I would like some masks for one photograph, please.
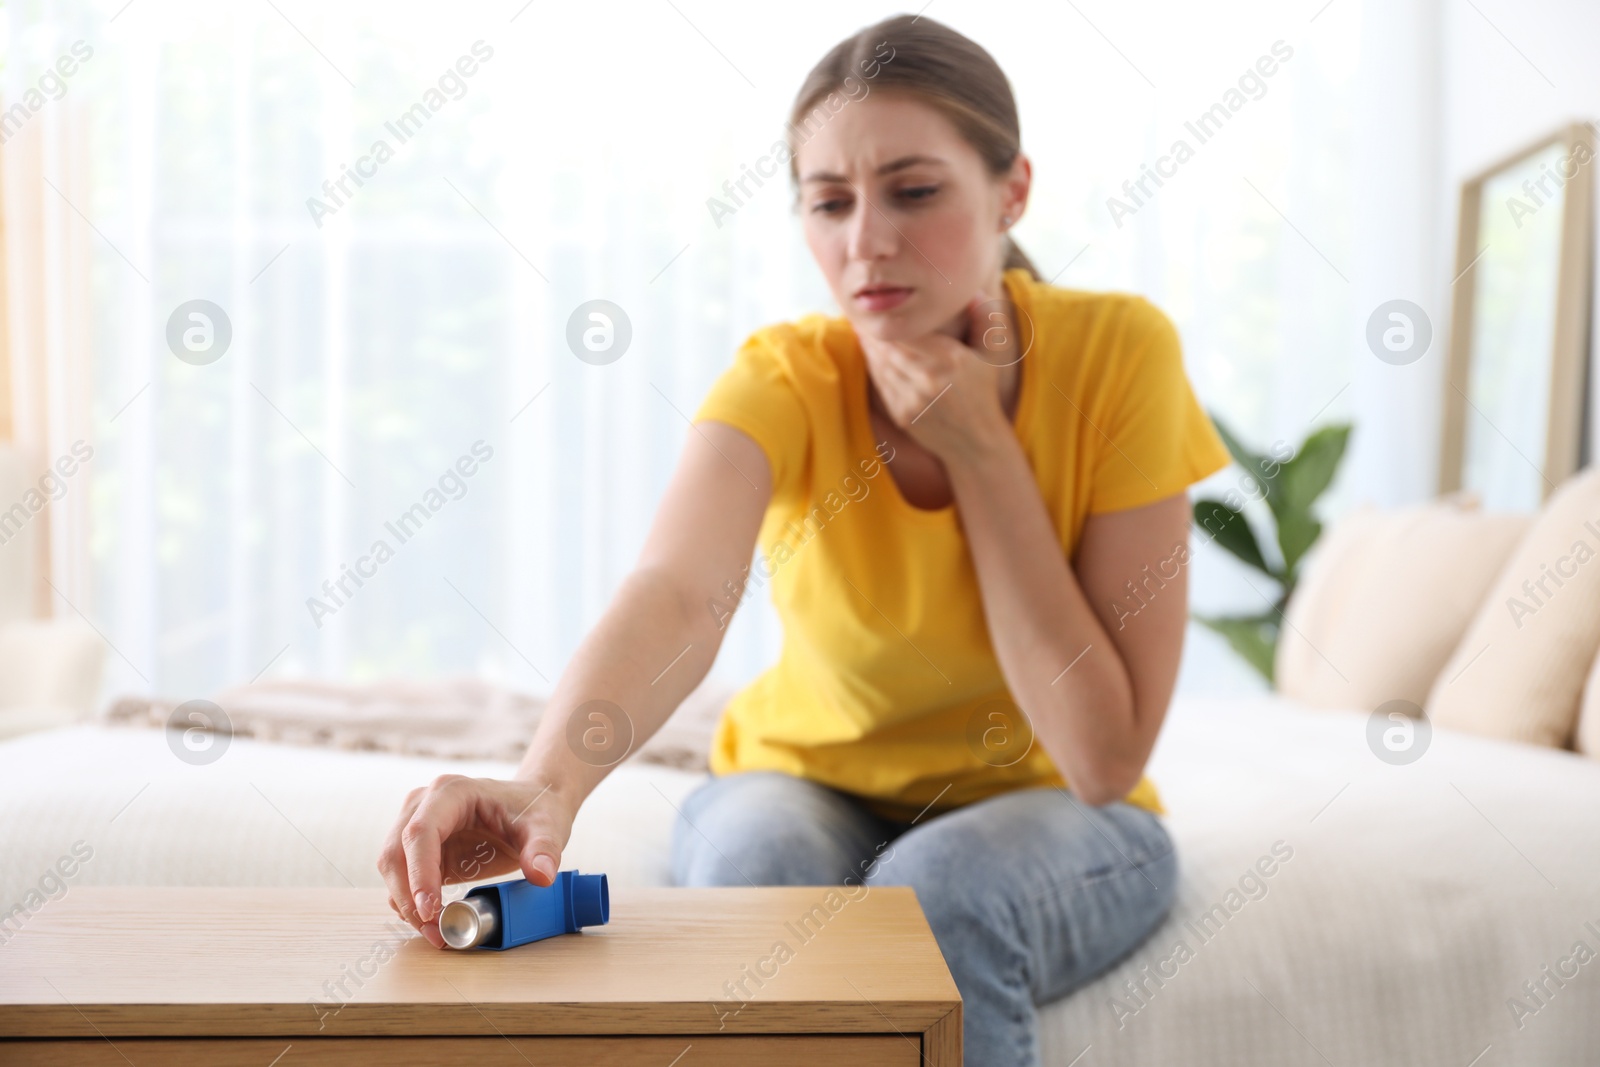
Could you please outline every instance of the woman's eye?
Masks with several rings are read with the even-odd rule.
[[[936,185],[910,187],[896,191],[895,196],[904,202],[919,203],[925,201],[934,195],[940,188]],[[826,214],[836,214],[849,205],[849,198],[833,198],[815,202],[811,211]]]

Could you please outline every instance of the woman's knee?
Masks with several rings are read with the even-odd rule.
[[[1146,934],[1165,917],[1175,902],[1180,874],[1180,864],[1176,849],[1161,820],[1150,812],[1128,805],[1119,805],[1105,810],[1121,829],[1119,858],[1122,862],[1115,868],[1132,888],[1124,891],[1124,902],[1132,928],[1144,926]]]
[[[992,964],[1016,963],[1021,959],[1018,931],[1007,901],[1007,871],[984,858],[986,843],[957,822],[930,823],[918,832],[905,832],[877,857],[864,880],[869,887],[904,886],[914,890],[919,907],[947,958],[958,964],[980,953]],[[1013,841],[1003,845],[990,841],[986,846],[1013,850],[1030,847],[1024,841]]]
[[[1039,993],[1083,980],[1133,948],[1161,923],[1174,903],[1179,872],[1176,853],[1159,819],[1140,809],[1073,811],[1040,792],[1036,796],[1014,795],[1000,802],[958,810],[901,836],[870,874],[868,885],[910,885],[936,938],[962,956],[981,955],[984,968],[1002,968],[1015,982],[1026,975]]]
[[[780,772],[754,771],[721,776],[703,783],[685,802],[673,830],[672,854],[674,883],[687,886],[728,885],[802,885],[839,883],[853,862],[844,841],[851,836],[849,803],[821,785]]]

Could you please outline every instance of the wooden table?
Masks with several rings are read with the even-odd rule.
[[[961,1063],[961,1004],[957,990],[910,888],[612,888],[610,923],[502,952],[436,950],[393,916],[382,889],[75,888],[38,911],[0,949],[0,1061],[9,1064],[205,1064],[291,1067],[335,1063],[518,1065],[902,1064],[947,1067]]]

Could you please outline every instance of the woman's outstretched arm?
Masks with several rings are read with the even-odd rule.
[[[638,563],[568,664],[550,697],[529,747],[512,780],[445,775],[409,794],[378,859],[395,910],[437,947],[444,946],[437,927],[443,885],[520,871],[535,884],[551,884],[580,805],[627,751],[635,750],[653,735],[708,671],[717,653],[732,607],[727,582],[739,586],[752,555],[760,523],[771,494],[771,470],[764,453],[751,437],[722,423],[696,424],[652,523]],[[632,745],[619,750],[615,740],[631,729]]]
[[[550,784],[552,791],[566,791],[574,809],[611,770],[575,750],[568,740],[569,720],[589,700],[606,700],[623,709],[632,721],[635,750],[652,736],[708,672],[720,646],[731,609],[728,582],[737,588],[751,561],[757,533],[771,493],[770,468],[764,453],[748,435],[719,422],[702,422],[692,429],[683,456],[654,518],[638,562],[562,674],[516,778]]]

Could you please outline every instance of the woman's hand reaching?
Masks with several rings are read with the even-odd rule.
[[[505,780],[444,775],[407,795],[399,819],[386,838],[377,864],[389,891],[391,907],[436,947],[445,947],[438,926],[443,886],[519,872],[535,885],[552,885],[576,812],[555,789],[519,779]]]

